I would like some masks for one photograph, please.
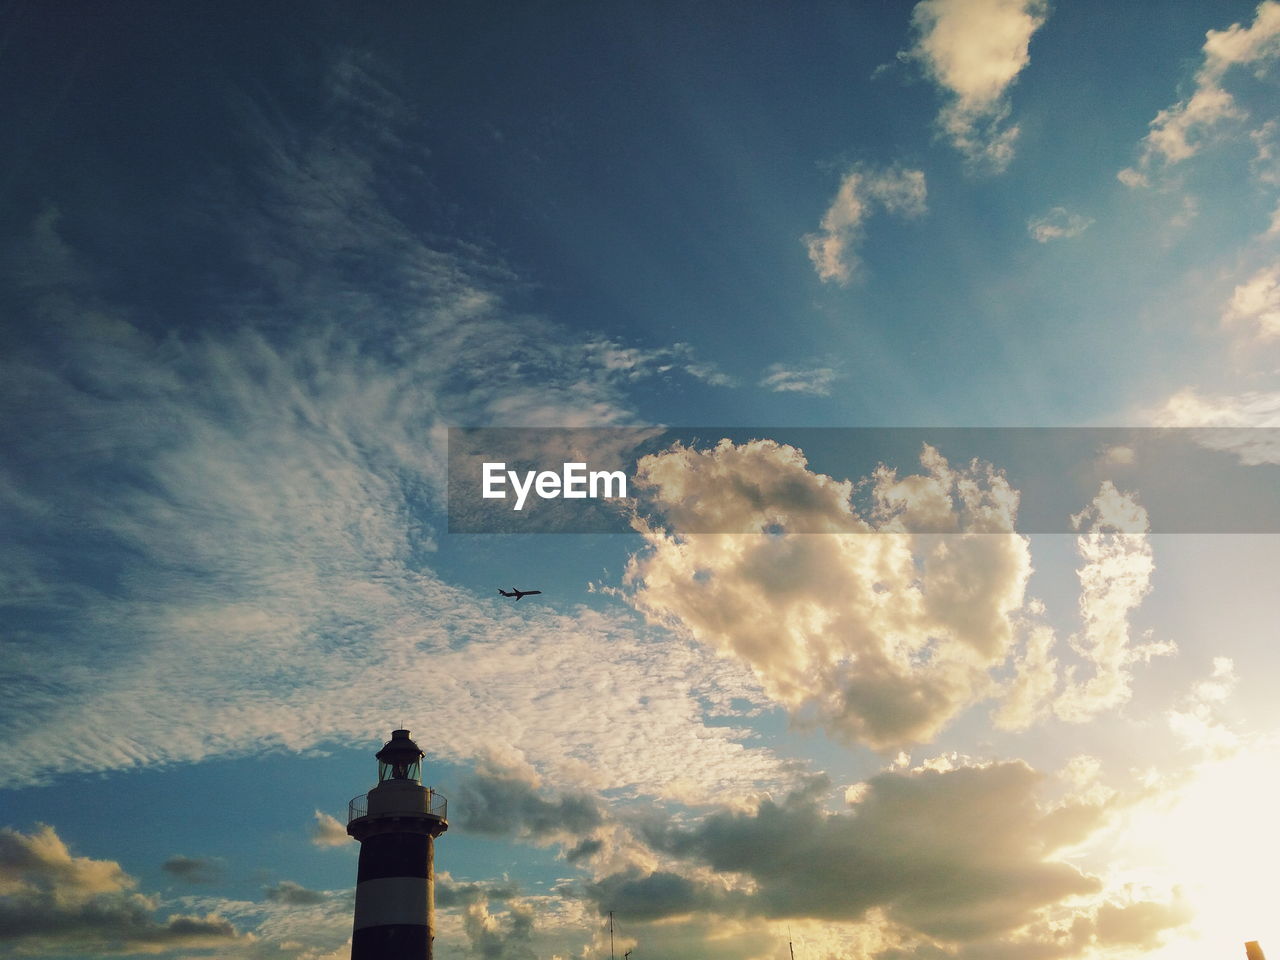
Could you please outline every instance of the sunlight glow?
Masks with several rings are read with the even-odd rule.
[[[1274,956],[1280,956],[1280,881],[1276,872],[1280,862],[1280,831],[1277,827],[1276,787],[1280,782],[1280,745],[1273,740],[1242,749],[1227,759],[1202,765],[1191,780],[1171,800],[1141,819],[1129,834],[1133,857],[1145,857],[1149,869],[1140,868],[1131,875],[1180,892],[1194,910],[1191,924],[1169,937],[1167,945],[1152,955],[1165,960],[1212,958],[1216,960],[1243,960],[1245,941],[1256,940]]]

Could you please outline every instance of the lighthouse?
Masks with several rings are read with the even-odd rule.
[[[378,753],[378,784],[371,791],[350,801],[347,832],[361,844],[358,867],[351,960],[431,960],[434,925],[434,886],[433,869],[434,839],[447,829],[446,798],[421,784],[421,751],[405,729],[398,729]]]

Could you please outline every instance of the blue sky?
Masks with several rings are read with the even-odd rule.
[[[0,297],[0,573],[3,601],[0,719],[0,952],[47,957],[161,956],[327,960],[348,955],[356,849],[342,831],[347,800],[374,785],[374,751],[401,724],[427,750],[426,779],[450,797],[450,829],[437,848],[440,958],[600,957],[609,948],[601,917],[614,910],[619,955],[730,959],[817,958],[1180,957],[1279,943],[1264,867],[1276,834],[1263,798],[1276,787],[1274,535],[1181,534],[1156,490],[1144,499],[1142,451],[1116,443],[1080,469],[1090,486],[1051,533],[1022,534],[1011,465],[927,446],[856,477],[791,427],[1280,427],[1280,5],[924,0],[918,3],[776,4],[226,5],[195,12],[141,4],[12,6],[0,37]],[[691,428],[701,443],[658,451],[642,464],[653,512],[619,535],[448,533],[446,486],[449,427],[613,427],[616,445],[665,425]],[[1250,477],[1280,461],[1271,431],[1243,444],[1190,432]],[[497,586],[544,590],[515,605]],[[1209,506],[1234,495],[1201,483]]]

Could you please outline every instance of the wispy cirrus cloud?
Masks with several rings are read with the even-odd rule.
[[[211,883],[220,878],[225,870],[225,864],[220,858],[198,857],[190,857],[182,855],[176,855],[161,863],[161,869],[173,877],[185,883]]]
[[[1047,243],[1054,240],[1069,239],[1080,235],[1093,223],[1093,219],[1068,211],[1065,207],[1055,206],[1043,215],[1030,218],[1027,223],[1027,230],[1030,237],[1040,243]]]
[[[915,43],[899,57],[916,60],[949,99],[937,118],[939,130],[977,171],[1001,173],[1013,159],[1019,126],[1008,122],[1011,110],[1006,93],[1030,61],[1029,48],[1031,39],[1047,18],[1049,7],[1043,0],[922,0],[912,11],[912,27],[916,34]]]
[[[1216,428],[1200,431],[1197,441],[1212,449],[1228,450],[1237,455],[1243,465],[1272,464],[1280,463],[1280,446],[1276,443],[1273,429],[1253,430],[1248,428],[1280,428],[1280,391],[1255,390],[1234,394],[1207,394],[1192,388],[1186,388],[1171,396],[1151,417],[1158,426]]]
[[[430,721],[462,761],[498,747],[522,756],[552,780],[703,796],[725,785],[781,778],[785,767],[766,747],[743,745],[744,731],[706,724],[707,688],[754,697],[749,678],[694,648],[653,637],[628,613],[512,611],[443,581],[430,567],[443,507],[448,424],[635,424],[627,390],[636,378],[670,375],[713,381],[722,376],[683,345],[639,348],[576,334],[514,306],[519,286],[505,266],[473,247],[431,242],[386,203],[380,151],[409,149],[397,133],[413,115],[355,59],[334,68],[330,126],[304,135],[245,102],[241,108],[248,141],[259,146],[252,203],[225,195],[200,213],[236,240],[235,282],[211,290],[200,306],[222,322],[199,336],[153,332],[129,305],[110,301],[49,213],[37,219],[28,248],[42,251],[47,270],[25,272],[25,321],[47,332],[0,360],[5,382],[0,504],[7,528],[24,532],[1,545],[7,605],[23,625],[10,639],[3,679],[22,693],[0,705],[0,767],[14,784],[87,768],[107,770],[261,750],[266,743],[296,750],[328,740],[377,739],[406,703],[437,702]],[[50,645],[60,650],[60,670],[46,668]],[[601,700],[597,691],[616,684],[622,693]]]
[[[759,382],[759,386],[776,393],[799,393],[817,396],[828,396],[835,381],[841,377],[837,367],[828,365],[808,366],[799,366],[779,363],[771,365],[765,375]]]

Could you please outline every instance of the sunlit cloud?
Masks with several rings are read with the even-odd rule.
[[[997,473],[978,465],[955,469],[928,447],[921,459],[926,472],[902,477],[886,468],[875,477],[873,517],[864,519],[851,509],[852,485],[810,471],[802,454],[790,446],[759,441],[737,446],[724,441],[709,452],[680,448],[642,460],[636,480],[650,487],[670,529],[645,528],[647,549],[633,557],[626,572],[629,600],[653,622],[673,626],[707,647],[748,666],[770,696],[799,715],[812,715],[835,734],[879,748],[932,739],[960,711],[989,692],[988,670],[1004,660],[1014,639],[1010,615],[1021,606],[1030,562],[1026,539],[1012,533],[1018,498]],[[709,524],[711,529],[759,529],[761,534],[683,533]],[[948,535],[908,535],[915,524],[956,531]]]
[[[924,0],[915,6],[911,23],[917,36],[914,45],[901,55],[918,61],[949,99],[938,117],[939,130],[976,170],[1001,173],[1013,159],[1019,126],[1008,122],[1011,110],[1006,92],[1030,61],[1029,49],[1031,38],[1046,20],[1050,7],[1041,0]]]
[[[315,821],[311,831],[311,842],[316,846],[323,848],[345,846],[351,842],[352,838],[348,835],[344,824],[331,815],[318,810],[314,813]]]
[[[1076,541],[1083,564],[1077,571],[1081,586],[1079,606],[1084,628],[1070,639],[1070,645],[1093,673],[1086,679],[1080,680],[1076,666],[1066,667],[1065,686],[1054,705],[1055,714],[1066,721],[1081,722],[1128,701],[1132,691],[1132,666],[1156,656],[1172,654],[1176,648],[1168,641],[1133,642],[1129,618],[1150,590],[1155,560],[1146,534],[1123,532],[1149,528],[1145,510],[1131,494],[1122,493],[1108,480],[1088,508],[1073,519],[1083,531]]]
[[[52,827],[41,825],[28,835],[9,828],[0,828],[0,942],[21,953],[64,955],[69,951],[101,951],[113,953],[147,953],[179,949],[214,949],[243,943],[243,937],[228,920],[211,912],[202,916],[175,914],[159,920],[157,899],[135,892],[137,882],[115,862],[74,856]]]
[[[1258,270],[1246,281],[1236,287],[1222,314],[1222,324],[1229,327],[1243,327],[1258,338],[1265,339],[1280,337],[1280,264]]]
[[[1221,707],[1230,697],[1239,681],[1232,660],[1226,657],[1214,657],[1210,676],[1196,683],[1186,697],[1167,714],[1171,730],[1187,745],[1200,750],[1213,757],[1221,757],[1232,753],[1240,742],[1240,738],[1223,719],[1220,713]]]
[[[643,831],[648,842],[669,860],[661,870],[624,870],[587,884],[586,895],[603,908],[614,908],[644,928],[645,939],[666,924],[684,930],[700,916],[717,917],[729,928],[771,919],[775,938],[797,923],[805,940],[859,943],[877,956],[1012,955],[1019,950],[1047,957],[1072,956],[1091,947],[1121,946],[1136,939],[1158,943],[1160,932],[1181,922],[1181,915],[1166,901],[1106,890],[1102,880],[1069,863],[1065,853],[1086,843],[1112,821],[1116,795],[1089,785],[1097,769],[1076,763],[1054,780],[1076,788],[1054,801],[1044,796],[1049,779],[1021,762],[977,763],[962,757],[944,757],[913,768],[881,772],[858,786],[846,811],[831,812],[820,801],[831,785],[819,778],[781,799],[762,798],[753,809],[712,812],[693,825],[652,821]],[[692,956],[692,945],[686,944],[677,955]]]
[[[820,280],[846,286],[859,274],[862,265],[856,253],[863,239],[865,221],[879,209],[909,218],[923,215],[926,210],[926,187],[924,173],[919,170],[892,168],[883,170],[855,167],[844,175],[838,192],[822,219],[819,231],[802,237]]]
[[[1202,50],[1203,60],[1196,73],[1194,90],[1189,96],[1160,111],[1150,123],[1150,131],[1142,141],[1137,162],[1119,173],[1117,178],[1130,187],[1147,185],[1154,170],[1179,163],[1197,154],[1217,137],[1229,121],[1247,119],[1247,113],[1222,83],[1233,67],[1251,67],[1261,71],[1280,54],[1280,3],[1264,0],[1256,9],[1253,22],[1247,26],[1237,23],[1224,30],[1208,29]]]
[[[1157,426],[1192,428],[1280,428],[1280,392],[1256,390],[1233,394],[1205,394],[1193,388],[1186,388],[1171,396],[1151,417]],[[1236,454],[1244,466],[1280,462],[1280,446],[1270,430],[1233,430],[1205,429],[1198,434],[1198,441],[1210,449],[1228,450]]]

